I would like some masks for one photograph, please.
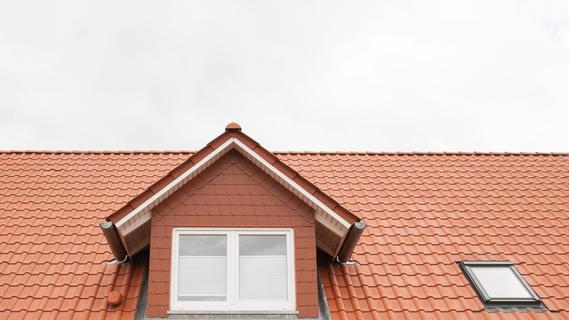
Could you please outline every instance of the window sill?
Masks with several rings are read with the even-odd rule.
[[[256,315],[254,314],[263,315],[297,315],[299,311],[234,311],[236,310],[221,311],[201,310],[203,311],[197,310],[168,310],[167,313],[173,315],[193,315],[197,314],[206,315]]]

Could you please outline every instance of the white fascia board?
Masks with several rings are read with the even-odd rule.
[[[349,229],[352,225],[332,210],[319,200],[315,196],[311,194],[294,181],[273,166],[263,158],[243,143],[237,139],[235,139],[235,144],[243,150],[253,156],[256,160],[275,174],[280,178],[299,192],[309,200],[319,207],[325,212],[337,220],[343,225]]]
[[[116,224],[117,228],[135,216],[140,212],[144,210],[155,202],[161,197],[173,188],[184,181],[188,177],[195,172],[212,159],[227,148],[233,145],[233,137],[224,143],[193,166],[171,182],[166,186],[132,211],[124,217],[119,220]]]
[[[119,227],[136,215],[149,207],[169,191],[181,183],[188,177],[228,148],[238,146],[244,152],[249,154],[261,164],[313,203],[342,224],[345,228],[350,228],[351,224],[332,210],[319,200],[282,172],[277,169],[242,142],[236,138],[230,138],[224,143],[185,172],[155,194],[124,217],[119,220],[116,224],[117,228]]]

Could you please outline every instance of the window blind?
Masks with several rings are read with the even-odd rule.
[[[181,256],[179,259],[179,276],[178,291],[179,299],[188,301],[225,300],[226,296],[227,272],[227,260],[225,256]]]
[[[239,277],[239,299],[287,299],[288,294],[287,289],[288,282],[287,275],[287,259],[286,255],[276,256],[270,256],[265,255],[261,256],[241,256],[239,262],[240,266]]]

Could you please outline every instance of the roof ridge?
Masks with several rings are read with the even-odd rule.
[[[273,153],[282,155],[287,154],[303,154],[326,155],[509,155],[556,155],[565,156],[569,155],[569,152],[506,152],[478,151],[470,151],[468,152],[462,151],[394,151],[274,151]]]
[[[510,152],[506,151],[502,152],[498,151],[495,152],[491,151],[274,151],[271,153],[282,155],[293,155],[297,154],[310,155],[489,155],[496,156],[501,155],[510,156],[514,156],[518,155],[523,156],[568,156],[569,152]],[[0,150],[0,154],[192,154],[196,152],[191,150]]]
[[[196,151],[180,150],[0,150],[0,154],[192,154]]]

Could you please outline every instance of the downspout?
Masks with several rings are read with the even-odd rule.
[[[363,232],[367,225],[361,221],[356,221],[351,227],[341,248],[338,255],[338,261],[342,263],[346,262],[350,259],[357,244]]]
[[[122,262],[126,261],[128,257],[125,249],[122,244],[117,231],[112,221],[107,221],[100,224],[103,233],[108,243],[113,255],[117,262]]]

